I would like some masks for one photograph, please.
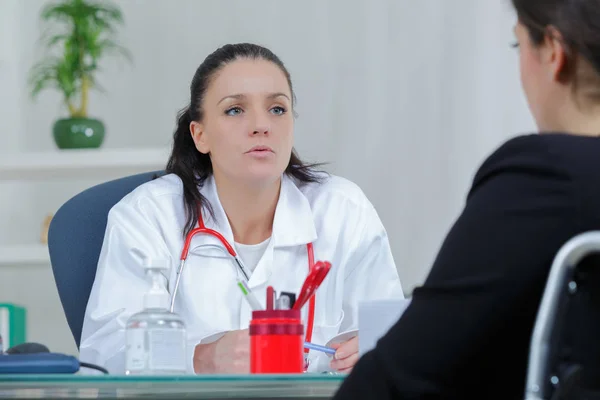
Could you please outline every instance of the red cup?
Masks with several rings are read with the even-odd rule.
[[[301,320],[300,310],[263,310],[252,312],[252,319],[249,326],[250,342],[250,364],[252,374],[267,374],[304,373],[303,347],[304,335],[304,330]]]

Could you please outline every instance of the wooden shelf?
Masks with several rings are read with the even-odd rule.
[[[168,148],[147,148],[143,149],[92,149],[60,150],[45,152],[35,152],[0,154],[0,181],[43,181],[51,179],[78,179],[126,176],[127,175],[163,169],[167,162],[170,151]]]
[[[30,266],[48,264],[49,266],[50,261],[48,249],[47,245],[43,244],[34,244],[30,245],[6,245],[0,246],[0,266],[26,265]]]

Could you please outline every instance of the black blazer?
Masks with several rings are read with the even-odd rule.
[[[414,290],[412,302],[400,320],[378,343],[375,349],[363,356],[336,395],[336,399],[495,399],[523,399],[530,338],[551,263],[559,248],[574,235],[591,230],[600,230],[600,138],[554,134],[536,134],[510,139],[487,159],[476,174],[463,211],[448,234],[424,284]],[[575,346],[567,356],[580,361],[592,360],[588,372],[595,375],[600,358],[600,326],[581,315],[569,313],[569,325],[575,328],[567,339]],[[600,292],[582,299],[600,315]]]

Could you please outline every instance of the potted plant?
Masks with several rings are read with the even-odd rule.
[[[97,83],[95,75],[99,68],[99,62],[102,57],[110,53],[117,53],[131,61],[128,51],[116,43],[114,37],[116,25],[123,23],[122,13],[118,7],[108,1],[64,0],[45,6],[41,13],[41,20],[50,25],[42,39],[49,52],[43,59],[31,68],[29,80],[33,99],[44,89],[52,88],[60,91],[70,117],[57,119],[53,127],[53,134],[56,145],[61,149],[84,148],[97,148],[101,146],[105,133],[105,127],[101,120],[89,117],[88,113],[90,89],[101,89]],[[62,29],[57,31],[56,27],[62,25]]]

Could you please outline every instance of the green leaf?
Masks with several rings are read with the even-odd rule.
[[[104,39],[97,45],[100,51],[100,55],[107,54],[118,54],[122,56],[130,62],[133,60],[131,53],[127,49],[108,39]]]
[[[59,61],[56,59],[49,59],[35,65],[31,70],[28,79],[28,83],[31,88],[31,95],[34,99],[38,95],[40,91],[48,87],[55,87],[55,82],[57,66]]]
[[[93,76],[90,76],[89,78],[91,87],[95,88],[97,90],[102,93],[105,93],[106,91],[97,81]]]
[[[44,72],[40,72],[34,75],[30,81],[31,89],[31,95],[34,99],[43,89],[50,88],[55,88],[56,86],[55,74],[51,71]]]
[[[47,47],[52,47],[62,41],[68,41],[70,38],[70,36],[65,34],[55,34],[57,35],[50,36],[46,36],[44,43]]]

